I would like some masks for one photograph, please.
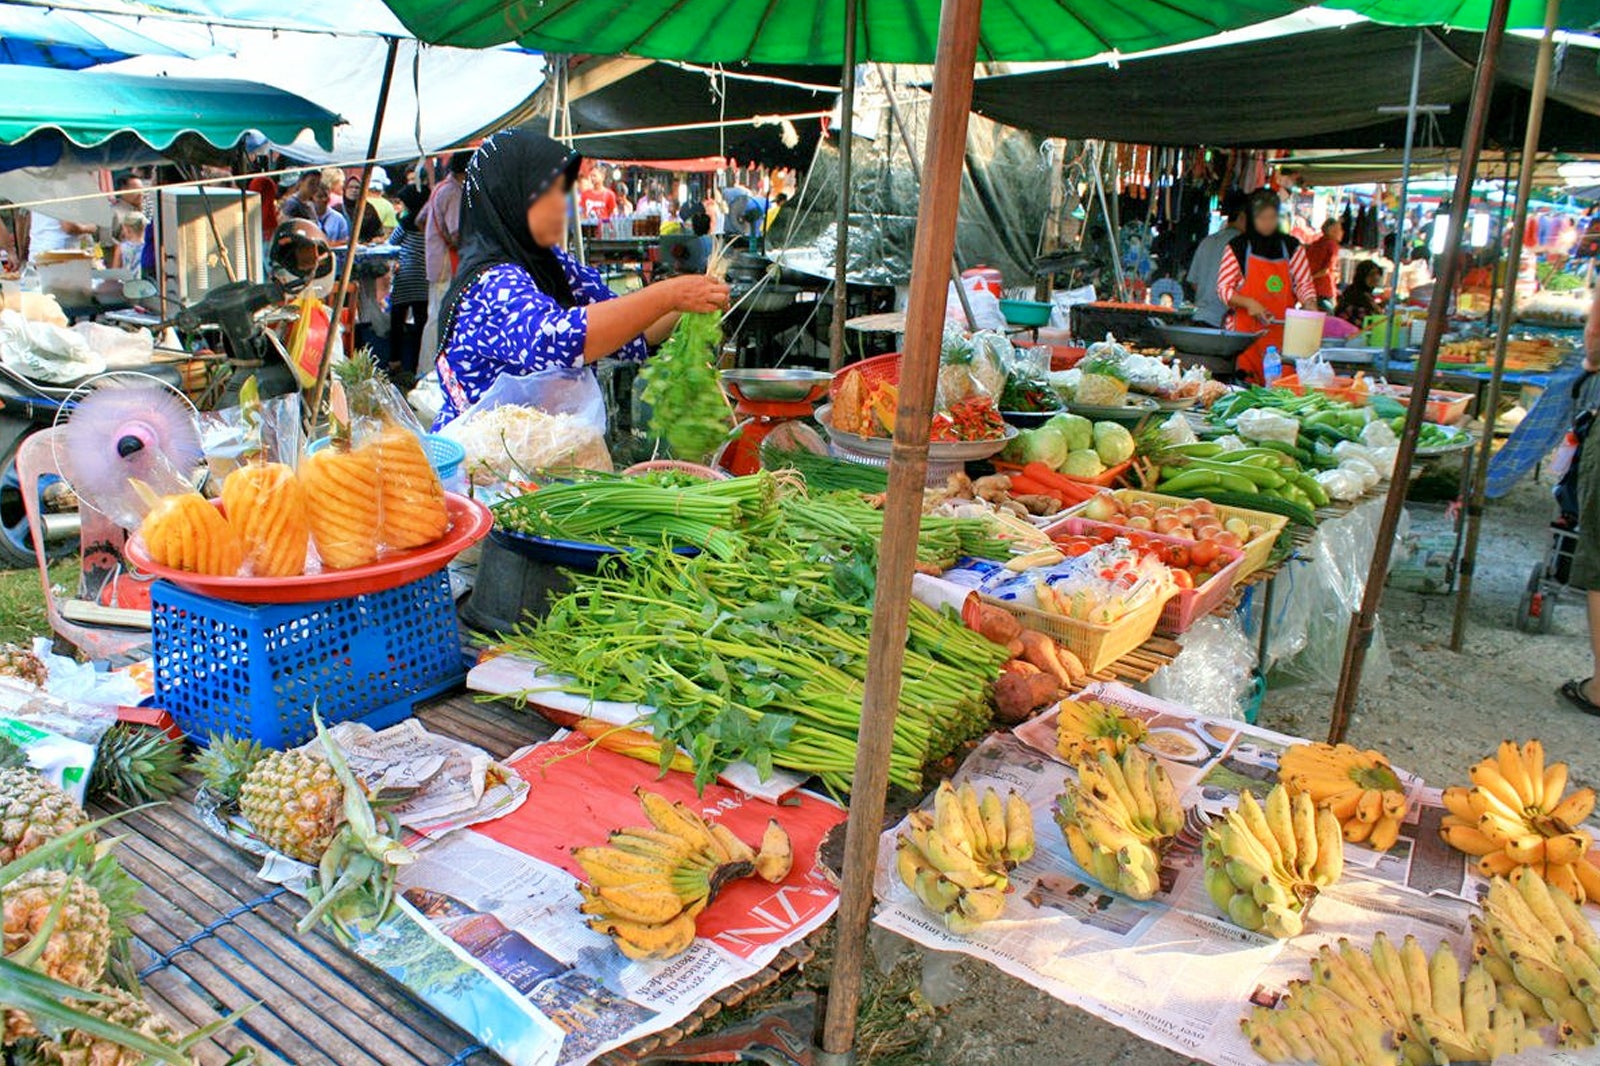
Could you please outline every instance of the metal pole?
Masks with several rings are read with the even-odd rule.
[[[1447,231],[1446,252],[1438,270],[1413,384],[1414,401],[1408,407],[1395,465],[1360,605],[1350,625],[1330,723],[1329,740],[1335,743],[1343,738],[1356,697],[1366,653],[1371,641],[1397,528],[1409,483],[1412,463],[1436,367],[1438,350],[1445,329],[1449,300],[1460,267],[1459,248],[1473,180],[1486,125],[1500,46],[1503,39],[1510,0],[1493,0],[1482,41],[1470,105],[1463,137],[1461,167],[1457,175]]]
[[[320,420],[321,409],[331,368],[333,349],[339,330],[340,319],[353,274],[356,242],[369,194],[369,185],[395,69],[399,39],[390,37],[373,122],[362,170],[361,185],[356,209],[351,223],[352,243],[346,254],[339,285],[334,294],[329,325],[312,394],[312,401],[305,413],[308,428]]]
[[[1484,506],[1488,467],[1493,445],[1493,430],[1499,403],[1508,340],[1513,316],[1524,234],[1536,165],[1542,117],[1553,60],[1554,34],[1559,16],[1560,0],[1547,0],[1543,35],[1538,52],[1519,174],[1499,315],[1497,319],[1494,354],[1484,411],[1480,412],[1485,424],[1472,476],[1466,516],[1466,535],[1458,571],[1459,579],[1450,645],[1458,653],[1463,645]]]
[[[894,723],[899,701],[919,525],[927,465],[927,453],[946,297],[944,272],[913,271],[893,443],[862,715],[842,866],[843,885],[836,923],[836,942],[823,1036],[824,1064],[851,1061],[884,807]],[[936,58],[930,118],[914,247],[914,262],[948,263],[953,255],[982,0],[943,0]]]
[[[856,82],[856,47],[858,0],[845,0],[841,82],[840,158],[840,191],[835,256],[834,305],[830,337],[830,369],[836,373],[845,363],[845,324],[849,314],[848,291],[848,228],[850,219],[853,122]]]
[[[892,91],[886,93],[891,120],[907,153],[913,176],[920,190],[922,182],[922,172],[913,143]],[[970,330],[977,330],[977,324],[968,295],[961,281],[958,259],[953,254],[950,271],[951,280],[955,286],[959,302]],[[876,64],[880,80],[886,86],[888,81],[882,64]]]
[[[1107,231],[1107,239],[1110,252],[1118,299],[1126,299],[1126,287],[1120,257],[1119,239],[1116,226],[1109,207],[1104,186],[1104,171],[1107,142],[1101,140],[1095,168],[1095,187]]]
[[[1402,265],[1408,193],[1417,120],[1424,39],[1424,30],[1418,29],[1416,36],[1412,75],[1407,111],[1407,118],[1394,247],[1394,283],[1391,287],[1387,313],[1381,372],[1386,372],[1390,351],[1402,347],[1395,343],[1394,331],[1398,306],[1398,282]]]

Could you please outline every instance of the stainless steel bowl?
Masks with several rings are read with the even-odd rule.
[[[736,391],[738,396],[755,401],[798,402],[820,398],[833,376],[827,372],[795,368],[750,368],[722,370],[719,376],[725,387]]]

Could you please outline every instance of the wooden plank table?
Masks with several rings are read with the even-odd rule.
[[[145,888],[139,899],[146,912],[132,920],[133,961],[150,999],[184,1029],[198,1028],[243,1007],[251,1008],[240,1022],[194,1050],[204,1066],[220,1066],[238,1047],[253,1045],[266,1066],[489,1066],[503,1061],[385,976],[352,955],[319,930],[302,936],[294,927],[308,907],[299,897],[255,877],[260,861],[211,834],[192,805],[194,776],[184,791],[164,805],[131,814],[118,823],[118,857]],[[504,702],[482,703],[462,693],[435,701],[419,710],[419,718],[433,731],[474,743],[500,759],[551,734],[553,726]],[[804,942],[786,948],[770,966],[711,998],[682,1023],[598,1059],[606,1066],[621,1066],[686,1037],[724,1009],[736,1005],[814,957]]]

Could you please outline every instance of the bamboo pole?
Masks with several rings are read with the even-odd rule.
[[[1481,45],[1469,110],[1463,136],[1461,164],[1456,179],[1447,232],[1446,251],[1438,270],[1413,384],[1414,402],[1408,406],[1395,464],[1360,605],[1348,631],[1338,687],[1331,714],[1329,742],[1338,742],[1344,737],[1357,694],[1366,653],[1372,639],[1396,533],[1408,486],[1418,437],[1426,409],[1424,399],[1431,390],[1451,292],[1459,274],[1461,239],[1487,120],[1501,42],[1504,36],[1510,0],[1493,0]]]
[[[1483,411],[1484,429],[1473,468],[1466,517],[1466,532],[1458,569],[1458,585],[1450,644],[1451,651],[1462,651],[1484,507],[1488,468],[1491,457],[1509,334],[1513,317],[1526,221],[1536,165],[1543,112],[1553,60],[1554,34],[1559,18],[1560,0],[1547,0],[1542,38],[1538,50],[1512,220],[1512,231],[1507,251],[1490,382]]]
[[[351,282],[360,226],[369,197],[369,186],[396,64],[399,39],[390,37],[365,160],[362,168],[361,185],[357,205],[350,225],[351,243],[346,252],[340,282],[334,294],[327,334],[325,338],[316,380],[312,392],[312,401],[305,413],[308,432],[319,420],[332,363],[333,348],[339,333],[340,318]]]
[[[858,0],[844,0],[844,31],[841,72],[840,168],[840,193],[835,254],[834,304],[830,335],[830,369],[836,373],[845,363],[845,324],[848,317],[848,227],[850,218],[853,122],[856,84],[856,48]]]
[[[847,1061],[854,1037],[888,775],[889,758],[899,697],[927,462],[927,453],[946,297],[946,274],[929,270],[912,273],[896,419],[861,722],[842,868],[843,875],[836,944],[822,1046],[830,1061]],[[927,137],[914,250],[914,262],[948,264],[953,253],[982,0],[943,0]]]

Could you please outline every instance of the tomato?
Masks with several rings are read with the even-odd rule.
[[[1189,568],[1192,556],[1188,545],[1177,544],[1169,546],[1166,559],[1164,561],[1174,568],[1183,569]]]
[[[1123,535],[1123,530],[1115,527],[1103,527],[1096,530],[1095,534],[1102,543],[1108,543]]]
[[[1076,541],[1069,544],[1057,544],[1064,555],[1068,557],[1080,557],[1092,550],[1093,544],[1080,541]]]
[[[1195,587],[1195,582],[1190,574],[1187,570],[1175,568],[1171,571],[1174,584],[1180,589],[1191,589]]]
[[[1219,547],[1214,541],[1206,540],[1196,541],[1189,551],[1190,560],[1194,565],[1203,567],[1209,565],[1216,560],[1219,554]]]
[[[1125,537],[1130,547],[1141,550],[1146,549],[1149,543],[1149,538],[1135,531],[1130,531],[1123,534]]]

